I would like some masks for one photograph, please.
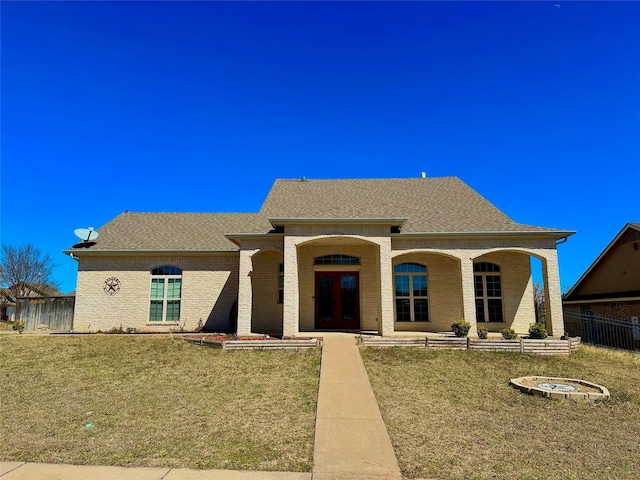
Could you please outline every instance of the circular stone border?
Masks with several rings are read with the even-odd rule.
[[[524,393],[536,396],[552,398],[597,401],[605,401],[610,399],[610,393],[606,387],[579,379],[556,377],[526,376],[517,378],[510,379],[510,385]],[[542,388],[540,384],[551,383],[573,386],[577,390],[571,391],[561,391]],[[581,390],[581,386],[586,388]]]

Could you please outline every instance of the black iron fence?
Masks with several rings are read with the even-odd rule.
[[[583,342],[599,346],[604,346],[636,351],[640,351],[640,325],[628,321],[610,318],[587,313],[568,312],[564,312],[565,331],[572,337],[577,336],[581,337]]]

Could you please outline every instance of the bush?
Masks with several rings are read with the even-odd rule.
[[[481,339],[486,339],[488,336],[488,331],[486,327],[478,327],[477,332],[478,330],[478,337]]]
[[[529,337],[535,339],[544,339],[548,337],[548,334],[544,325],[539,323],[531,323],[529,329]]]
[[[20,320],[16,320],[12,322],[12,329],[21,333],[23,332],[26,326],[25,322]]]
[[[471,327],[471,324],[463,319],[461,319],[452,323],[451,328],[454,334],[458,337],[466,337]]]
[[[505,328],[500,331],[504,339],[516,339],[517,335],[515,331],[511,328]]]

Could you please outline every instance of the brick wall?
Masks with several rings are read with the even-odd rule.
[[[633,316],[640,318],[640,300],[636,300],[632,301],[624,301],[590,302],[586,302],[583,304],[576,303],[568,304],[564,304],[563,308],[565,312],[569,312],[582,313],[581,309],[581,305],[589,306],[592,310],[593,314],[616,319],[630,321]]]
[[[257,333],[282,334],[282,321],[283,305],[278,303],[279,266],[283,263],[283,253],[269,250],[255,254],[252,258],[252,302],[251,331]]]
[[[218,330],[228,328],[230,311],[237,298],[238,278],[238,254],[221,255],[210,256],[119,256],[81,257],[79,261],[74,326],[75,331],[106,331],[115,327],[132,327],[144,331],[166,331],[177,328],[177,324],[165,325],[149,324],[151,269],[163,265],[171,265],[183,269],[180,325],[187,329],[195,329],[201,321],[209,329]],[[107,295],[104,290],[105,279],[116,277],[120,282],[120,291],[114,295]]]

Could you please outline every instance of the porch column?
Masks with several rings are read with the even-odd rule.
[[[564,322],[563,315],[558,263],[557,258],[557,251],[554,249],[546,254],[542,262],[542,270],[544,281],[544,286],[546,326],[549,335],[556,336],[564,335]]]
[[[477,331],[476,309],[475,298],[474,274],[473,265],[473,259],[467,258],[460,258],[461,265],[462,291],[462,308],[464,320],[470,323],[471,327],[468,333],[469,337],[477,337]]]
[[[252,282],[251,278],[252,268],[252,255],[259,251],[254,249],[250,250],[241,248],[240,252],[239,271],[238,304],[237,335],[247,335],[251,333],[252,296]]]
[[[283,336],[291,336],[299,333],[299,299],[298,276],[297,244],[295,238],[285,236],[284,241],[284,281],[283,304]]]
[[[391,252],[391,237],[386,237],[379,240],[378,244],[379,248],[380,276],[380,300],[381,309],[380,313],[381,317],[378,323],[378,334],[384,336],[388,336],[394,332],[394,305],[393,282],[393,276]]]

